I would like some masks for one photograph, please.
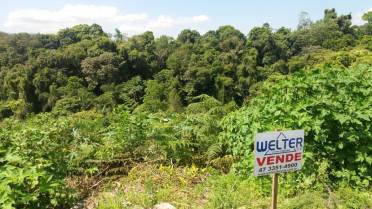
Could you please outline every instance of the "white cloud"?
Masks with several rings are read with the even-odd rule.
[[[209,18],[205,15],[203,15],[191,17],[171,18],[173,17],[165,16],[161,15],[160,17],[153,21],[150,21],[147,25],[147,27],[151,29],[166,28],[180,25],[184,25],[202,22],[207,21]]]
[[[137,21],[144,20],[148,18],[148,15],[144,13],[140,13],[142,14],[132,14],[124,15],[120,15],[114,18],[114,20],[118,22],[127,21]]]
[[[363,12],[359,13],[353,13],[352,16],[352,21],[353,25],[361,25],[365,23],[365,22],[362,18],[363,14],[367,12],[372,11],[372,8],[369,9]]]
[[[200,16],[195,16],[193,17],[193,21],[201,22],[204,21],[208,21],[209,19],[209,17],[205,15],[198,15]]]
[[[69,27],[78,24],[88,24],[97,23],[103,25],[112,23],[131,22],[143,20],[148,18],[146,14],[133,14],[121,15],[116,7],[100,5],[87,5],[79,4],[75,5],[67,4],[64,7],[58,10],[50,10],[28,9],[18,10],[10,12],[4,26],[7,29],[12,32],[55,32],[62,28]]]
[[[190,27],[209,20],[209,17],[205,15],[202,15],[190,17],[180,17],[174,18],[169,16],[161,15],[159,17],[154,20],[152,20],[148,21],[141,25],[131,24],[123,24],[120,26],[120,30],[129,32],[130,33],[137,33],[147,31],[151,31],[160,32],[170,28],[179,27],[186,27],[186,26]]]
[[[37,32],[48,33],[53,33],[63,28],[70,27],[77,24],[89,24],[96,23],[102,26],[106,30],[111,31],[116,27],[128,34],[131,35],[150,30],[159,33],[166,32],[176,27],[191,27],[203,22],[208,21],[209,17],[205,15],[201,15],[189,17],[172,17],[164,15],[160,15],[159,17],[152,19],[145,13],[121,14],[115,6],[77,4],[75,5],[67,4],[60,9],[54,10],[30,9],[26,9],[16,10],[9,13],[6,21],[0,29],[9,32],[29,32],[33,33]]]

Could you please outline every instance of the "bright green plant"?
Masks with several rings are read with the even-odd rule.
[[[48,164],[44,159],[37,159],[34,164],[28,160],[12,152],[1,150],[0,157],[0,207],[5,209],[16,208],[52,208],[66,206],[70,205],[74,197],[71,189],[67,188],[65,183],[62,179],[50,172],[51,164]]]
[[[371,165],[372,161],[372,132],[371,128],[372,112],[372,67],[361,66],[356,68],[346,69],[334,69],[326,68],[301,71],[290,76],[282,76],[274,77],[269,81],[263,83],[257,96],[250,101],[246,106],[226,117],[223,121],[224,130],[221,134],[221,138],[229,144],[230,151],[236,156],[241,157],[235,168],[239,171],[245,173],[251,173],[253,167],[252,163],[253,155],[253,143],[254,137],[257,132],[276,130],[305,129],[305,157],[304,166],[300,175],[304,176],[304,182],[308,187],[312,187],[314,182],[348,184],[366,187],[370,185],[372,173]],[[324,179],[320,174],[322,166],[327,163]]]

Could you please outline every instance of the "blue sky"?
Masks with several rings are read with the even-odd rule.
[[[202,33],[216,29],[222,25],[231,25],[247,34],[252,27],[261,25],[268,21],[273,28],[286,27],[295,28],[298,22],[298,16],[303,11],[308,12],[312,20],[322,19],[324,8],[335,8],[338,14],[352,14],[356,25],[361,23],[360,17],[365,11],[372,10],[372,0],[301,0],[261,0],[257,1],[241,0],[230,1],[222,0],[190,0],[186,1],[156,0],[96,0],[92,1],[82,0],[73,1],[61,0],[0,0],[0,31],[10,32],[53,33],[62,28],[69,27],[75,24],[84,23],[90,24],[96,22],[104,27],[104,31],[111,32],[116,28],[130,35],[137,34],[149,30],[154,31],[157,36],[163,34],[175,36],[183,29],[188,28],[197,30]]]

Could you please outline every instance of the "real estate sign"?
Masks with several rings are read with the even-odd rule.
[[[277,173],[293,171],[301,169],[302,163],[304,143],[304,130],[290,130],[288,131],[282,131],[270,132],[258,133],[255,138],[254,153],[255,151],[254,162],[254,175],[259,176],[263,175],[267,175],[271,173]]]

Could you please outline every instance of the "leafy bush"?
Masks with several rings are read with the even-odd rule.
[[[65,182],[57,176],[50,172],[51,168],[51,165],[46,163],[43,159],[39,159],[33,164],[28,160],[10,152],[3,151],[1,155],[0,179],[0,206],[7,209],[14,208],[46,208],[65,207],[71,204],[74,197],[71,189],[67,187]]]
[[[299,175],[305,178],[304,183],[295,185],[305,187],[312,187],[315,182],[354,185],[367,188],[370,184],[372,173],[371,165],[372,161],[372,134],[371,126],[372,112],[372,68],[361,66],[356,68],[346,69],[334,69],[326,68],[301,71],[291,76],[279,76],[263,83],[257,96],[250,101],[246,106],[235,112],[228,115],[222,122],[224,130],[221,134],[221,138],[228,143],[231,152],[236,156],[240,157],[241,161],[234,168],[241,173],[251,173],[253,167],[252,154],[254,135],[258,132],[276,130],[305,129],[305,160],[303,169]],[[322,166],[326,172],[321,171]]]
[[[3,129],[0,132],[1,145],[0,143],[0,182],[1,180],[0,191],[1,196],[0,201],[0,207],[5,208],[54,208],[52,207],[67,205],[73,196],[70,190],[66,188],[66,184],[58,173],[58,169],[54,166],[48,158],[44,158],[46,153],[41,153],[41,149],[35,148],[35,144],[31,149],[20,133],[18,136]],[[28,133],[31,141],[37,136],[33,135],[25,130],[23,133]]]
[[[0,191],[0,207],[5,208],[45,208],[68,207],[76,196],[71,188],[69,188],[65,178],[70,175],[84,173],[86,169],[90,168],[85,161],[92,157],[92,153],[87,152],[87,146],[93,146],[98,142],[97,137],[97,132],[91,131],[97,127],[101,128],[100,121],[102,121],[99,114],[87,113],[80,113],[67,117],[60,117],[56,120],[52,114],[40,114],[22,122],[14,119],[7,119],[0,124],[0,178],[1,182]]]
[[[109,118],[110,125],[104,130],[103,137],[100,141],[100,145],[96,147],[95,154],[96,159],[105,159],[107,160],[125,156],[138,162],[146,161],[151,159],[152,162],[173,163],[180,165],[189,165],[193,163],[206,165],[210,161],[223,155],[224,149],[223,145],[218,140],[218,134],[221,130],[219,119],[236,107],[232,104],[224,105],[212,97],[204,95],[199,97],[199,101],[189,105],[184,113],[172,113],[162,112],[146,114],[142,112],[136,112],[130,113],[125,106],[120,106],[116,108]]]

